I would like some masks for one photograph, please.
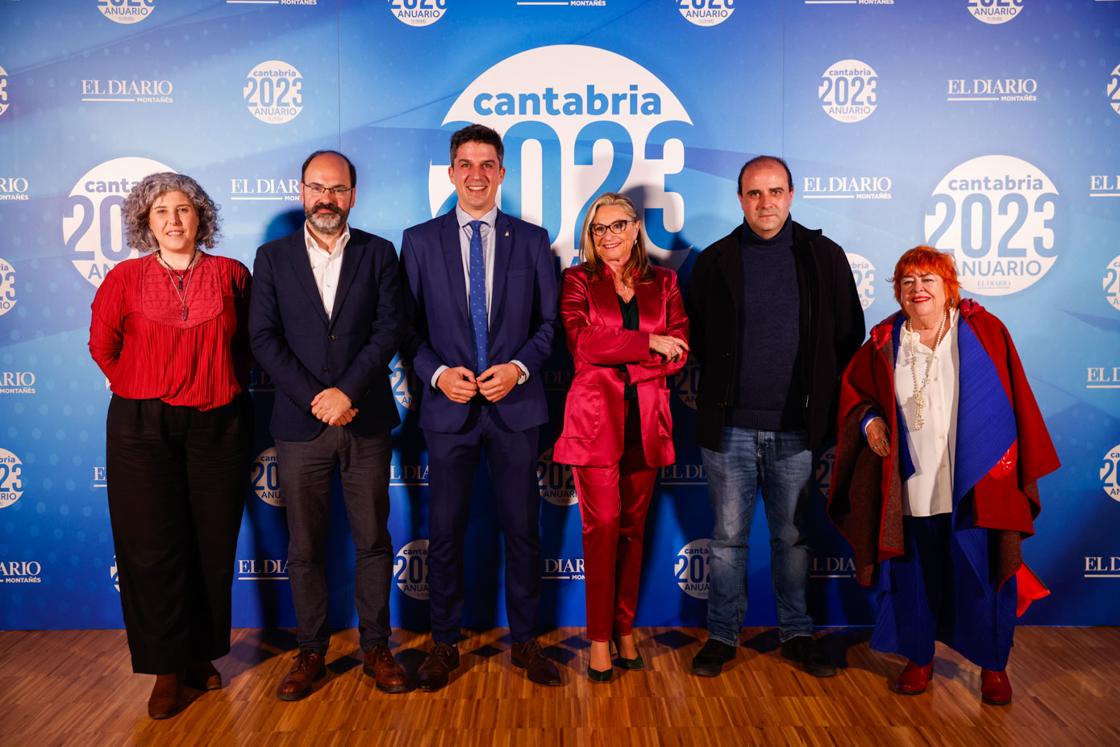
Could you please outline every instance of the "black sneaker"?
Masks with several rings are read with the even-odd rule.
[[[781,643],[781,652],[783,657],[799,664],[805,672],[815,677],[828,677],[836,675],[837,671],[824,649],[819,640],[809,636],[798,636]]]
[[[692,673],[698,676],[709,677],[717,677],[720,673],[724,664],[734,659],[737,652],[737,648],[710,637],[692,661]]]

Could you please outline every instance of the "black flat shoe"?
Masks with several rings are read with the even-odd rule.
[[[613,669],[599,670],[594,669],[589,665],[587,669],[587,675],[590,680],[594,682],[601,683],[609,682],[611,680],[613,673]]]
[[[644,660],[640,654],[633,658],[626,658],[621,656],[621,649],[618,640],[611,640],[615,650],[614,652],[615,656],[614,661],[619,667],[628,670],[644,670]]]

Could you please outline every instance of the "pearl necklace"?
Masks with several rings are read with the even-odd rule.
[[[930,374],[935,365],[940,342],[946,330],[946,324],[948,317],[947,309],[941,320],[930,357],[928,358],[927,365],[922,381],[919,386],[916,365],[916,345],[915,338],[920,338],[920,334],[915,331],[911,320],[907,320],[908,328],[911,334],[907,342],[908,352],[908,362],[910,367],[914,392],[914,399],[917,411],[915,420],[913,424],[914,430],[921,430],[924,425],[923,411],[925,407],[925,392],[930,380]]]

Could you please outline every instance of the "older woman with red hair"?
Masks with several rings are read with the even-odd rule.
[[[1048,591],[1022,561],[1020,541],[1033,534],[1033,520],[1040,510],[1037,480],[1060,466],[1007,327],[974,301],[962,299],[952,256],[921,245],[904,253],[894,269],[894,294],[902,310],[876,325],[842,376],[837,452],[829,506],[830,516],[854,548],[857,580],[868,586],[877,578],[879,606],[871,647],[909,660],[894,685],[899,694],[923,693],[932,677],[935,640],[945,643],[981,668],[981,695],[985,703],[1001,705],[1011,702],[1012,690],[1006,671],[1016,617]]]

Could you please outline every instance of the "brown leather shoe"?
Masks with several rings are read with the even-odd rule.
[[[302,699],[311,693],[314,682],[322,679],[326,673],[323,655],[317,652],[309,650],[300,650],[295,656],[293,665],[278,687],[276,695],[279,699],[285,701],[294,701]]]
[[[408,684],[406,675],[403,669],[395,660],[387,644],[379,644],[365,653],[363,669],[364,673],[374,678],[377,689],[387,693],[401,693],[408,691]]]
[[[157,675],[148,703],[148,714],[151,719],[157,720],[166,719],[173,716],[181,710],[185,704],[183,694],[183,676],[178,673]]]
[[[559,671],[554,662],[545,656],[538,642],[534,639],[525,642],[513,644],[511,652],[512,663],[516,666],[526,669],[528,677],[532,682],[547,686],[558,686],[563,684]]]
[[[437,642],[417,671],[417,685],[419,689],[426,691],[434,691],[440,689],[448,684],[450,673],[458,668],[460,661],[457,646]]]
[[[211,662],[206,661],[190,664],[185,671],[184,680],[186,684],[193,688],[205,691],[222,689],[221,675]]]

